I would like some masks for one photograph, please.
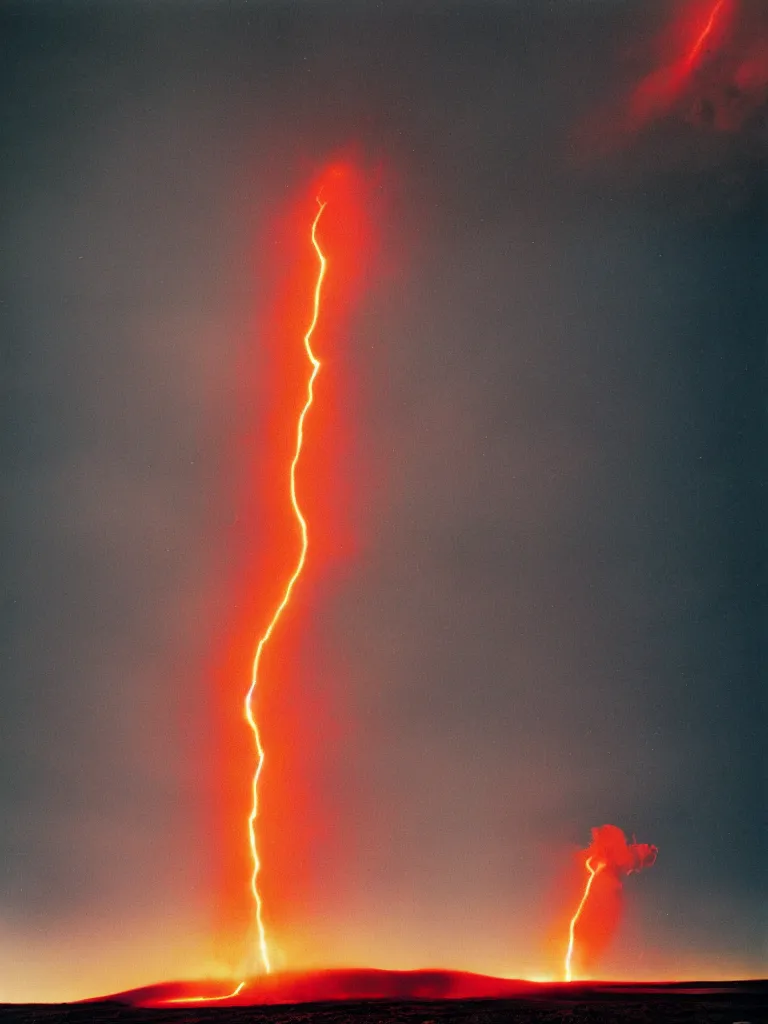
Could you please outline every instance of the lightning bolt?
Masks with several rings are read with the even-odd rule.
[[[589,877],[586,883],[584,891],[580,902],[575,913],[570,921],[569,930],[569,940],[564,964],[565,972],[565,979],[568,983],[572,980],[571,967],[571,963],[574,945],[574,934],[576,925],[586,904],[594,881],[596,877],[605,866],[604,862],[598,862],[597,867],[593,867],[593,858],[589,857],[586,861],[585,865],[589,873]]]
[[[259,785],[265,762],[265,751],[253,707],[254,696],[258,686],[260,665],[263,652],[282,614],[290,600],[293,589],[304,567],[308,546],[308,534],[307,523],[297,499],[296,488],[296,472],[303,445],[305,419],[314,400],[314,384],[321,365],[311,348],[311,340],[318,321],[323,283],[328,262],[317,240],[317,227],[326,204],[318,198],[318,209],[311,228],[311,242],[318,260],[318,270],[314,290],[312,319],[303,339],[305,352],[311,367],[307,385],[306,400],[298,418],[295,447],[289,474],[291,506],[298,524],[301,538],[300,552],[294,569],[287,583],[282,597],[257,645],[252,665],[251,682],[244,701],[245,718],[252,732],[256,751],[257,761],[252,783],[252,805],[248,820],[248,834],[253,867],[250,885],[255,907],[255,918],[258,934],[259,955],[265,972],[270,974],[271,966],[263,915],[263,900],[258,884],[261,862],[258,850],[256,828],[259,810]]]
[[[312,369],[307,382],[306,399],[298,417],[295,448],[289,471],[289,486],[291,505],[300,530],[301,543],[298,559],[285,587],[282,597],[257,645],[252,665],[251,682],[244,701],[244,716],[252,732],[257,756],[257,762],[252,783],[252,805],[248,820],[248,834],[253,867],[250,882],[251,891],[254,900],[259,952],[264,971],[271,974],[271,965],[262,911],[264,903],[257,883],[261,867],[256,834],[259,806],[259,784],[265,761],[265,751],[257,721],[253,711],[253,700],[257,688],[262,654],[283,612],[289,603],[293,589],[303,570],[308,548],[308,533],[307,522],[298,502],[296,491],[296,472],[303,446],[305,419],[314,400],[314,384],[321,365],[311,348],[311,340],[319,318],[323,282],[326,274],[327,260],[317,240],[317,226],[327,203],[318,197],[318,210],[312,223],[310,238],[318,260],[318,271],[314,287],[312,319],[303,339],[304,350]],[[164,1000],[161,1005],[220,1002],[235,998],[247,984],[244,979],[229,993],[219,996],[182,997]]]
[[[186,1003],[195,1003],[224,1001],[236,997],[242,990],[246,984],[243,980],[232,992],[221,996],[210,996],[182,997],[163,1000],[162,1005]]]
[[[725,4],[725,0],[717,0],[710,12],[707,22],[688,53],[685,63],[688,70],[692,69],[713,29],[719,14]]]

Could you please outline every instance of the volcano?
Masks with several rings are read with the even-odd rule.
[[[616,1019],[634,1019],[631,1012],[641,1005],[659,1006],[669,1002],[689,1006],[712,1002],[735,1011],[740,1007],[745,1013],[768,996],[768,983],[764,981],[724,982],[624,983],[618,982],[540,982],[501,978],[468,972],[434,969],[403,971],[362,968],[343,968],[261,975],[248,980],[238,995],[217,1004],[220,1014],[228,1007],[342,1003],[363,1004],[370,1002],[408,1004],[446,1004],[445,1013],[461,1017],[460,1004],[466,1001],[490,1001],[501,1009],[511,999],[518,1008],[556,1004],[560,1013],[575,1003],[616,1009]],[[90,1004],[116,1003],[135,1008],[183,1007],[185,999],[220,998],[233,990],[232,982],[203,980],[159,983],[83,1002]],[[433,1007],[428,1016],[436,1021],[444,1014]]]
[[[509,998],[534,990],[538,987],[534,982],[506,979],[467,972],[443,970],[398,971],[366,968],[345,968],[277,973],[257,976],[248,980],[240,993],[227,1001],[225,1005],[262,1005],[361,1000],[458,1000],[472,998]],[[202,981],[166,982],[130,990],[105,997],[109,1001],[135,1006],[154,1007],[206,997],[221,998],[234,988],[232,981]]]

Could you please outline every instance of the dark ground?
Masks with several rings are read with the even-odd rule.
[[[739,982],[708,985],[664,986],[578,986],[542,988],[541,996],[512,999],[481,999],[428,1001],[376,1000],[272,1006],[147,1009],[128,1007],[112,1002],[81,1004],[0,1006],[0,1024],[87,1024],[197,1024],[238,1024],[251,1021],[260,1024],[418,1024],[500,1024],[507,1021],[534,1024],[541,1022],[630,1022],[636,1024],[659,1021],[704,1024],[733,1024],[737,1022],[768,1022],[768,982]]]

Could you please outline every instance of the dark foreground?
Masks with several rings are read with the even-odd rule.
[[[667,985],[544,985],[515,998],[428,1000],[370,1000],[263,1006],[242,1006],[132,1007],[113,1001],[60,1005],[26,1005],[0,1006],[0,1024],[191,1024],[363,1024],[502,1024],[506,1022],[534,1024],[575,1022],[637,1024],[668,1022],[683,1024],[731,1024],[735,1022],[768,1023],[768,981],[705,984]]]

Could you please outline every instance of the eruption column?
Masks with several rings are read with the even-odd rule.
[[[597,866],[593,868],[593,857],[588,857],[585,864],[588,871],[589,875],[581,900],[575,913],[570,921],[569,930],[569,940],[565,960],[565,979],[568,983],[572,980],[571,967],[571,963],[574,945],[574,934],[576,925],[587,901],[594,881],[597,875],[604,869],[605,865],[603,861],[598,862]]]
[[[307,385],[306,400],[298,418],[295,451],[290,465],[289,480],[290,500],[299,528],[301,539],[300,552],[294,569],[287,583],[282,597],[257,645],[252,666],[251,683],[245,698],[244,709],[245,717],[253,735],[257,757],[257,763],[252,782],[252,804],[248,822],[248,832],[252,862],[251,889],[254,901],[260,959],[266,973],[272,972],[262,912],[263,902],[258,885],[258,878],[261,866],[258,850],[256,831],[259,807],[259,784],[265,761],[265,752],[253,708],[253,700],[258,683],[259,667],[263,651],[290,599],[294,587],[304,567],[308,546],[308,534],[307,523],[298,502],[296,492],[296,471],[303,444],[305,418],[314,400],[314,383],[321,365],[311,348],[311,341],[319,316],[321,296],[327,261],[316,237],[317,226],[326,204],[318,199],[318,210],[311,227],[311,242],[318,259],[318,271],[314,291],[312,319],[303,339],[304,348],[311,367]]]

